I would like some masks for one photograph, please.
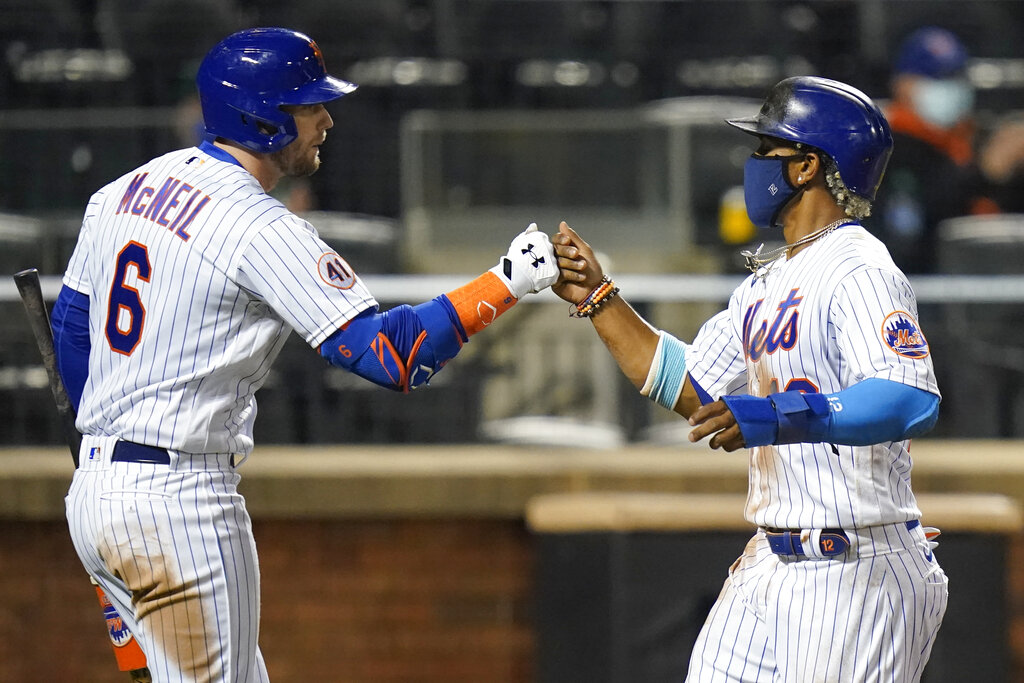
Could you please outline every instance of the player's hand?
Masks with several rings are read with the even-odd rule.
[[[553,247],[548,235],[539,231],[536,223],[531,223],[526,230],[515,237],[512,241],[507,254],[500,259],[498,265],[489,270],[501,279],[516,298],[521,300],[527,293],[536,293],[555,283],[559,276],[559,272]]]
[[[697,442],[709,435],[713,435],[709,442],[709,446],[713,449],[723,448],[728,453],[745,447],[745,440],[733,415],[728,406],[721,400],[700,407],[691,414],[688,422],[694,427],[688,437],[691,442]]]
[[[585,299],[600,283],[604,274],[602,267],[590,246],[564,221],[560,223],[559,230],[552,238],[560,272],[559,280],[552,286],[552,291],[561,298],[571,303],[576,304]]]

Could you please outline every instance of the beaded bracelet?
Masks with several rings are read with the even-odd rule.
[[[575,317],[579,318],[588,317],[592,317],[602,305],[616,296],[620,290],[606,274],[600,282],[582,301],[577,304],[570,304],[569,313],[570,317]]]

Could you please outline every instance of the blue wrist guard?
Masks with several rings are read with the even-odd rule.
[[[793,391],[773,394],[765,398],[743,395],[722,397],[738,424],[747,447],[820,442],[857,446],[903,440],[924,434],[933,427],[938,416],[939,396],[895,381],[871,378],[834,394],[806,393]]]

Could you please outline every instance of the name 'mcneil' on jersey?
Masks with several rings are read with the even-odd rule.
[[[150,185],[143,185],[149,173],[135,175],[117,207],[116,215],[129,212],[133,215],[142,217],[163,226],[185,241],[191,239],[186,229],[211,199],[200,190],[173,177],[167,177],[157,190],[157,183]]]

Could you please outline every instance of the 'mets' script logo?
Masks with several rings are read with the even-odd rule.
[[[767,317],[761,317],[764,300],[759,300],[748,307],[743,320],[743,344],[746,357],[756,362],[765,352],[772,354],[780,348],[787,351],[795,347],[798,335],[798,306],[802,301],[802,297],[797,296],[798,288],[794,288],[789,293],[785,300],[779,303],[770,325]]]

